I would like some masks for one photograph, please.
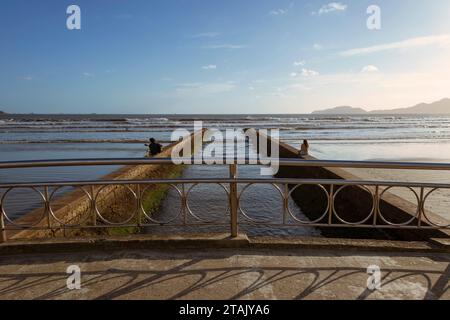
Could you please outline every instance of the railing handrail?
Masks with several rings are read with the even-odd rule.
[[[273,184],[306,185],[365,186],[396,187],[426,188],[433,189],[450,189],[450,184],[440,183],[416,182],[382,181],[384,180],[355,180],[333,179],[314,179],[292,178],[254,178],[252,179],[246,178],[179,178],[177,179],[147,179],[125,180],[101,180],[59,181],[25,182],[13,183],[14,182],[4,183],[0,183],[0,189],[17,188],[34,188],[46,186],[47,187],[65,187],[111,185],[136,185],[159,184],[228,184],[232,183],[247,184],[254,184],[258,183]]]
[[[277,161],[280,166],[305,167],[349,168],[395,169],[408,170],[450,170],[450,163],[432,163],[410,162],[363,161],[318,160],[290,159],[283,158],[279,159],[268,158],[264,159],[248,158],[232,158],[230,159],[224,158],[222,163],[216,159],[204,158],[200,160],[193,158],[182,158],[176,160],[179,162],[183,161],[184,163],[194,165],[202,165],[211,163],[215,160],[218,165],[225,165],[236,164],[240,165],[249,164],[265,165]],[[0,162],[0,169],[34,168],[45,167],[62,167],[85,166],[104,166],[127,165],[167,165],[174,164],[173,159],[169,158],[93,158],[91,159],[66,159],[44,160],[20,161],[14,161]]]

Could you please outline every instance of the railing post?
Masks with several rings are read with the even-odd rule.
[[[283,203],[283,225],[286,225],[287,221],[288,210],[289,202],[289,186],[288,184],[284,184],[284,193],[283,198],[284,196]]]
[[[0,243],[2,243],[7,242],[7,238],[6,233],[4,220],[3,211],[2,209],[0,212]]]
[[[97,216],[95,207],[96,203],[95,198],[95,190],[93,185],[91,185],[90,188],[89,193],[90,191],[90,213],[92,221],[92,225],[95,226],[97,225]]]
[[[235,239],[238,235],[238,201],[237,182],[234,182],[230,183],[230,205],[231,233],[231,237]],[[237,179],[237,164],[230,164],[229,168],[230,174],[230,178],[233,179]]]
[[[45,210],[47,221],[47,226],[48,230],[51,232],[52,237],[55,237],[56,235],[52,225],[52,215],[50,211],[50,207],[49,190],[48,186],[44,186],[45,207],[44,211]]]
[[[183,225],[186,226],[187,224],[187,203],[186,194],[185,185],[183,182],[182,187],[181,206],[183,221]]]
[[[334,195],[335,187],[334,185],[330,185],[330,190],[329,197],[328,202],[329,200],[328,215],[328,225],[332,225],[333,220],[334,206]]]
[[[425,199],[424,198],[424,194],[425,192],[424,187],[421,187],[420,190],[420,197],[418,207],[418,215],[417,213],[418,226],[419,228],[422,227],[422,217],[425,211],[424,204]]]
[[[372,225],[374,227],[376,227],[378,222],[378,215],[380,212],[380,186],[375,186],[375,193],[373,203],[374,201],[374,207]]]
[[[137,214],[137,219],[136,223],[138,228],[141,228],[142,222],[142,201],[141,192],[141,188],[140,184],[137,184],[136,187],[137,203],[138,207]]]

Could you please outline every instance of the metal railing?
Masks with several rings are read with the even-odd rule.
[[[425,210],[425,203],[433,193],[440,189],[450,189],[450,184],[434,183],[417,183],[397,181],[378,181],[360,180],[356,181],[333,179],[261,178],[239,178],[237,167],[246,161],[235,158],[229,166],[229,178],[167,179],[70,181],[60,182],[0,183],[0,225],[1,233],[0,242],[4,242],[15,236],[14,232],[27,231],[48,231],[54,232],[76,229],[95,229],[102,228],[168,226],[180,227],[191,226],[229,226],[231,237],[237,237],[240,225],[259,225],[269,227],[330,227],[400,229],[450,229],[450,223]],[[422,170],[450,170],[450,164],[382,162],[330,161],[292,159],[279,159],[279,165],[283,167],[359,168]],[[171,159],[154,158],[150,159],[101,159],[0,162],[0,170],[23,168],[135,165],[174,165]],[[195,213],[189,204],[189,197],[194,187],[202,184],[220,185],[226,193],[228,206],[224,213],[224,219],[206,219]],[[253,217],[242,207],[241,202],[245,192],[253,185],[270,185],[280,194],[283,204],[279,215],[261,219]],[[145,194],[151,186],[168,186],[174,189],[179,198],[180,210],[175,216],[167,220],[161,219],[145,208]],[[5,204],[12,191],[19,188],[26,188],[37,193],[43,204],[38,216],[32,223],[21,218],[14,219]],[[399,221],[384,213],[382,204],[391,189],[397,187],[408,188],[417,200],[405,221]],[[323,211],[313,219],[308,219],[293,212],[290,201],[295,192],[305,186],[314,187],[324,200]],[[350,221],[347,213],[339,212],[338,200],[346,188],[359,188],[370,200],[369,208],[358,221]],[[64,207],[57,210],[53,209],[58,190],[65,187],[71,187],[80,192],[79,205],[84,203],[83,216],[75,223],[66,217],[74,212]],[[100,202],[109,201],[108,195],[116,192],[121,187],[128,195],[119,201],[127,202],[128,214],[119,221],[110,212],[105,213]],[[58,210],[63,210],[64,216],[58,215]],[[267,163],[261,160],[258,164]]]

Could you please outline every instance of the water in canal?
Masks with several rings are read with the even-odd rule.
[[[268,184],[238,185],[238,192],[241,196],[240,203],[241,208],[245,215],[241,211],[239,215],[240,231],[245,232],[250,236],[317,236],[321,233],[316,229],[308,227],[274,227],[273,224],[279,224],[283,222],[284,214],[287,222],[294,222],[283,209],[283,198],[280,192],[273,184]],[[225,189],[229,190],[229,185],[209,184],[186,184],[185,189],[188,194],[187,202],[190,212],[186,212],[186,221],[190,226],[170,227],[163,227],[157,226],[147,228],[146,232],[153,234],[193,233],[202,232],[229,232],[230,217],[227,193]],[[176,189],[170,188],[167,195],[159,211],[154,214],[153,218],[159,221],[183,221],[183,216],[180,195]],[[199,166],[191,165],[184,170],[182,177],[186,179],[205,178],[229,178],[229,167],[225,165],[203,165]],[[262,176],[260,170],[262,166],[252,165],[240,165],[238,169],[238,177],[251,179],[272,178],[267,176]],[[294,201],[289,198],[289,207],[293,216],[304,221],[308,221]],[[246,147],[250,157],[255,157],[254,148],[247,143]],[[284,190],[282,185],[278,185],[279,190]],[[212,225],[197,225],[205,222]],[[198,224],[193,226],[189,224]]]

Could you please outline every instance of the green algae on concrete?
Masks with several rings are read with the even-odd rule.
[[[157,212],[160,208],[170,189],[170,185],[166,184],[159,184],[157,185],[153,185],[148,187],[142,199],[142,207],[149,216]],[[143,232],[143,227],[132,226],[134,227],[120,227],[112,228],[108,229],[107,234],[112,236],[119,235],[123,235],[138,234]],[[181,177],[184,170],[185,166],[181,165],[176,166],[174,165],[167,168],[167,173],[161,178],[168,179],[175,179]],[[138,224],[139,216],[143,217],[140,212],[139,215],[129,222],[132,224]],[[141,223],[145,223],[149,221],[141,221]]]

